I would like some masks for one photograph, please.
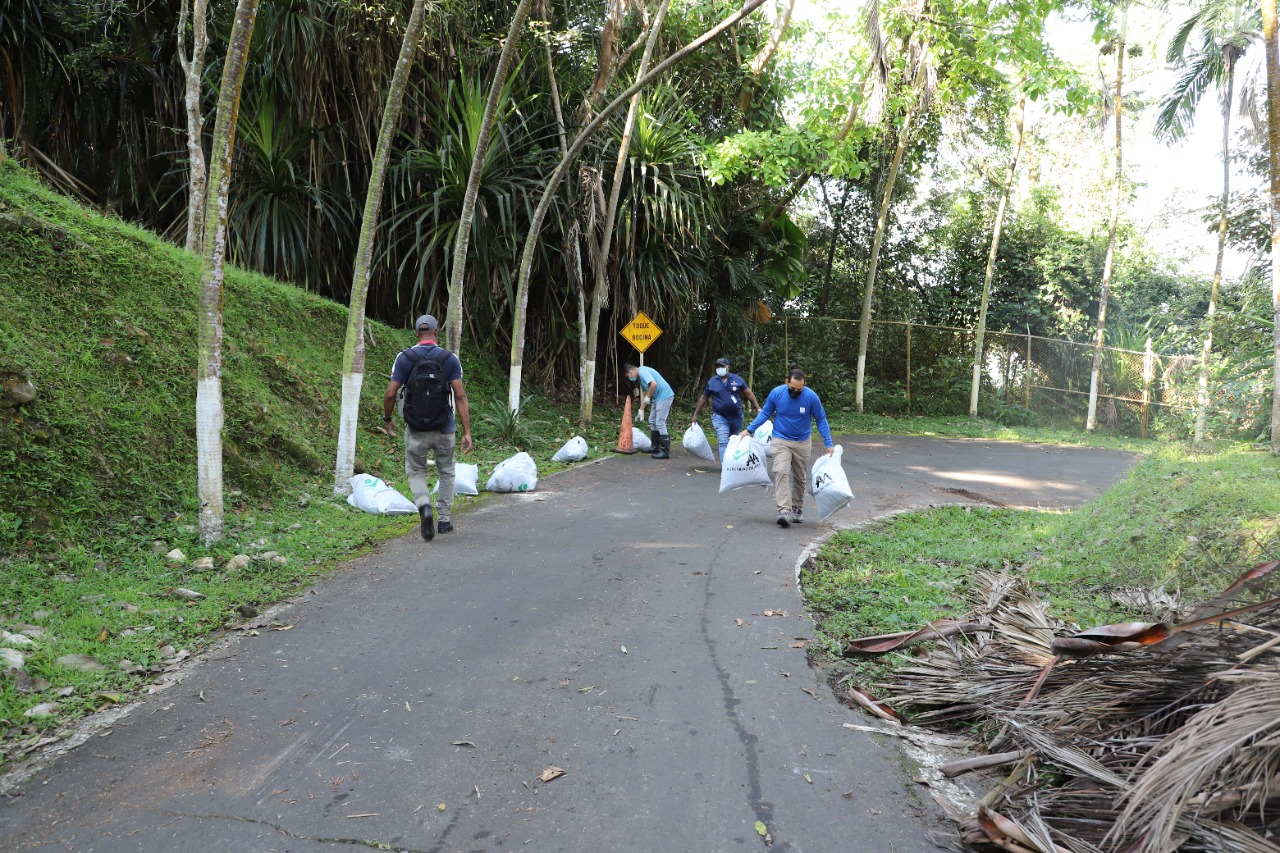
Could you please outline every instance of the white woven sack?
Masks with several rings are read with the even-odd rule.
[[[399,514],[411,514],[419,512],[415,504],[379,478],[368,475],[355,475],[349,482],[353,490],[347,499],[348,504],[367,513],[392,515]]]
[[[699,424],[693,422],[684,432],[682,438],[682,444],[686,451],[695,456],[707,460],[714,460],[714,453],[705,433]]]
[[[722,463],[720,493],[744,487],[757,486],[768,488],[772,485],[768,472],[763,446],[758,441],[735,434],[729,438]]]
[[[478,465],[458,462],[455,466],[455,476],[454,491],[455,495],[467,495],[474,496],[478,495]],[[439,492],[439,483],[438,478],[432,491],[433,495]]]
[[[583,460],[587,457],[589,450],[587,442],[582,436],[574,436],[560,448],[552,458],[553,462],[574,462]]]
[[[485,486],[487,490],[497,492],[528,492],[536,489],[537,479],[537,465],[528,453],[520,452],[498,464]]]
[[[753,434],[753,439],[761,444],[764,450],[764,454],[766,458],[772,458],[772,453],[771,440],[773,436],[773,431],[774,425],[772,420],[766,420]]]
[[[824,520],[832,514],[850,503],[853,497],[850,484],[841,464],[843,448],[837,445],[832,455],[823,454],[813,465],[810,476],[810,491],[816,500],[820,520]]]
[[[648,434],[633,426],[632,435],[634,449],[641,452],[647,452],[653,449],[652,442]]]

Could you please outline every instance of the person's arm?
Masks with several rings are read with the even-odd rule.
[[[772,393],[766,399],[765,405],[760,409],[757,415],[749,425],[742,431],[741,435],[746,436],[750,435],[774,414],[776,407]]]
[[[704,390],[703,394],[699,397],[692,416],[692,422],[696,422],[698,418],[701,408],[710,395],[709,391]]]
[[[455,409],[458,418],[462,426],[462,434],[460,445],[463,452],[470,452],[473,448],[473,444],[470,427],[468,402],[462,379],[455,379],[450,382],[453,393]]]
[[[653,397],[656,393],[657,387],[657,382],[651,380],[648,385],[647,389],[648,395],[642,395],[641,407],[652,401]]]
[[[823,438],[827,455],[832,455],[834,452],[834,444],[832,438],[828,421],[825,413],[825,409],[816,394],[813,396],[812,413],[812,417],[817,423],[820,433]]]
[[[745,395],[751,402],[759,413],[761,406],[753,392],[748,386],[744,390]]]
[[[388,435],[394,435],[392,428],[392,416],[395,409],[397,395],[401,386],[399,381],[391,380],[384,395],[383,406],[383,423],[381,424],[380,431]]]

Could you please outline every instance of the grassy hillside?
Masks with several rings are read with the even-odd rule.
[[[0,544],[77,531],[84,523],[110,524],[192,510],[195,491],[194,422],[197,259],[136,228],[91,213],[39,187],[29,176],[10,166],[0,176],[0,373],[24,375],[37,390],[35,401],[5,413],[0,428]],[[331,469],[335,446],[345,308],[290,287],[234,269],[227,272],[224,381],[227,489],[249,503],[272,498],[296,485],[300,474],[316,478]],[[367,424],[377,423],[386,369],[409,334],[372,324],[362,416]],[[364,431],[358,454],[372,471],[394,473],[394,453],[372,433]]]

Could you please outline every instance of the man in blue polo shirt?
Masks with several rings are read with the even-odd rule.
[[[719,457],[722,463],[730,435],[742,430],[744,416],[742,398],[747,397],[758,412],[760,405],[753,392],[739,375],[730,372],[730,360],[722,356],[716,360],[716,375],[709,379],[693,413],[692,422],[696,423],[701,409],[708,398],[712,400],[712,424],[718,439]]]
[[[787,384],[776,387],[769,393],[764,406],[748,427],[740,435],[748,437],[772,415],[774,423],[773,438],[771,443],[776,506],[778,510],[777,524],[784,528],[800,522],[808,479],[808,469],[812,446],[811,440],[812,424],[816,422],[828,455],[834,454],[834,446],[824,409],[816,393],[806,387],[805,373],[799,369],[791,369]]]

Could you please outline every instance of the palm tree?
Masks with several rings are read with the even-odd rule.
[[[625,174],[632,137],[642,96],[638,91],[630,101],[619,144],[610,192],[598,247],[593,245],[593,262],[594,284],[588,321],[581,355],[580,422],[585,425],[591,423],[596,371],[595,357],[598,341],[600,316],[607,295],[608,277],[607,267],[611,250],[622,185]],[[655,19],[648,29],[648,36],[636,76],[643,77],[649,66],[654,46],[671,0],[662,0]],[[513,411],[518,403],[518,396],[508,399]],[[520,382],[512,381],[511,386],[518,388]]]
[[[1126,48],[1127,20],[1127,2],[1120,5],[1120,30],[1113,44],[1116,55],[1116,71],[1114,101],[1115,141],[1114,157],[1115,163],[1112,212],[1109,225],[1108,240],[1101,282],[1086,424],[1086,431],[1093,432],[1096,426],[1096,412],[1099,389],[1108,298],[1114,265],[1119,219],[1122,203],[1123,151],[1122,142],[1122,93],[1124,77],[1124,56]]]
[[[977,418],[986,321],[990,292],[996,264],[1005,214],[1024,141],[1024,127],[1026,112],[1026,96],[1022,95],[1019,100],[1016,122],[1016,139],[1014,151],[1007,170],[997,211],[984,276],[984,282],[980,305],[978,326],[975,338],[975,350],[970,395],[969,414],[971,418]]]
[[[474,152],[453,249],[454,253],[448,295],[448,306],[445,341],[456,354],[460,347],[463,318],[463,287],[471,223],[475,209],[479,186],[491,135],[508,72],[514,57],[532,0],[520,0],[515,11],[495,70]],[[518,402],[513,412],[519,409]]]
[[[1277,24],[1277,0],[1262,0],[1262,20],[1266,57],[1270,215],[1271,229],[1271,265],[1273,324],[1273,393],[1271,423],[1271,451],[1280,456],[1280,35]]]
[[[187,138],[189,182],[187,227],[185,246],[187,250],[199,250],[207,172],[203,148],[202,86],[205,55],[208,41],[207,22],[207,0],[181,0],[181,10],[178,28],[178,59],[185,76],[184,104],[187,118]],[[191,14],[192,48],[189,54],[185,53],[187,15]]]
[[[936,62],[927,39],[914,32],[906,37],[906,49],[901,53],[904,64],[899,82],[906,101],[893,156],[889,164],[878,213],[866,274],[860,323],[855,390],[855,407],[860,414],[863,410],[866,361],[879,256],[887,228],[894,188],[917,115],[929,110],[938,83]],[[881,72],[881,85],[888,85],[889,75],[888,43],[880,36],[878,4],[874,4],[868,19],[867,27],[875,58],[873,63]],[[919,20],[925,13],[924,3],[915,2],[903,11],[908,18]]]
[[[227,212],[235,134],[243,82],[259,0],[238,0],[223,70],[212,144],[209,183],[214,191],[208,196],[204,218],[205,235],[202,246],[202,269],[199,295],[196,420],[199,512],[199,532],[205,543],[221,539],[223,531],[222,430],[224,418],[221,388],[222,347],[222,312],[228,219]]]
[[[414,56],[421,38],[425,21],[425,0],[414,0],[397,64],[389,88],[369,182],[355,261],[344,351],[339,436],[335,466],[335,493],[349,493],[355,458],[360,395],[364,376],[365,353],[364,338],[365,305],[373,257],[373,250],[392,142],[397,130],[406,87]]]
[[[510,403],[518,408],[526,331],[529,286],[542,228],[560,183],[582,150],[614,112],[630,101],[631,97],[661,78],[670,69],[758,9],[767,0],[747,0],[742,7],[690,42],[677,50],[636,81],[594,116],[579,133],[547,180],[542,196],[533,214],[520,260],[515,303],[513,307],[513,326],[508,396]]]
[[[1215,317],[1219,298],[1228,229],[1230,189],[1230,124],[1237,62],[1256,35],[1257,13],[1246,9],[1239,0],[1210,0],[1179,26],[1167,52],[1167,61],[1182,69],[1182,75],[1163,101],[1156,123],[1156,134],[1172,139],[1182,138],[1194,120],[1195,111],[1204,92],[1212,85],[1220,88],[1222,99],[1222,156],[1223,184],[1220,198],[1217,249],[1202,349],[1193,441],[1203,442],[1209,400],[1208,379]],[[1189,53],[1188,42],[1197,29],[1203,39],[1198,50]]]

